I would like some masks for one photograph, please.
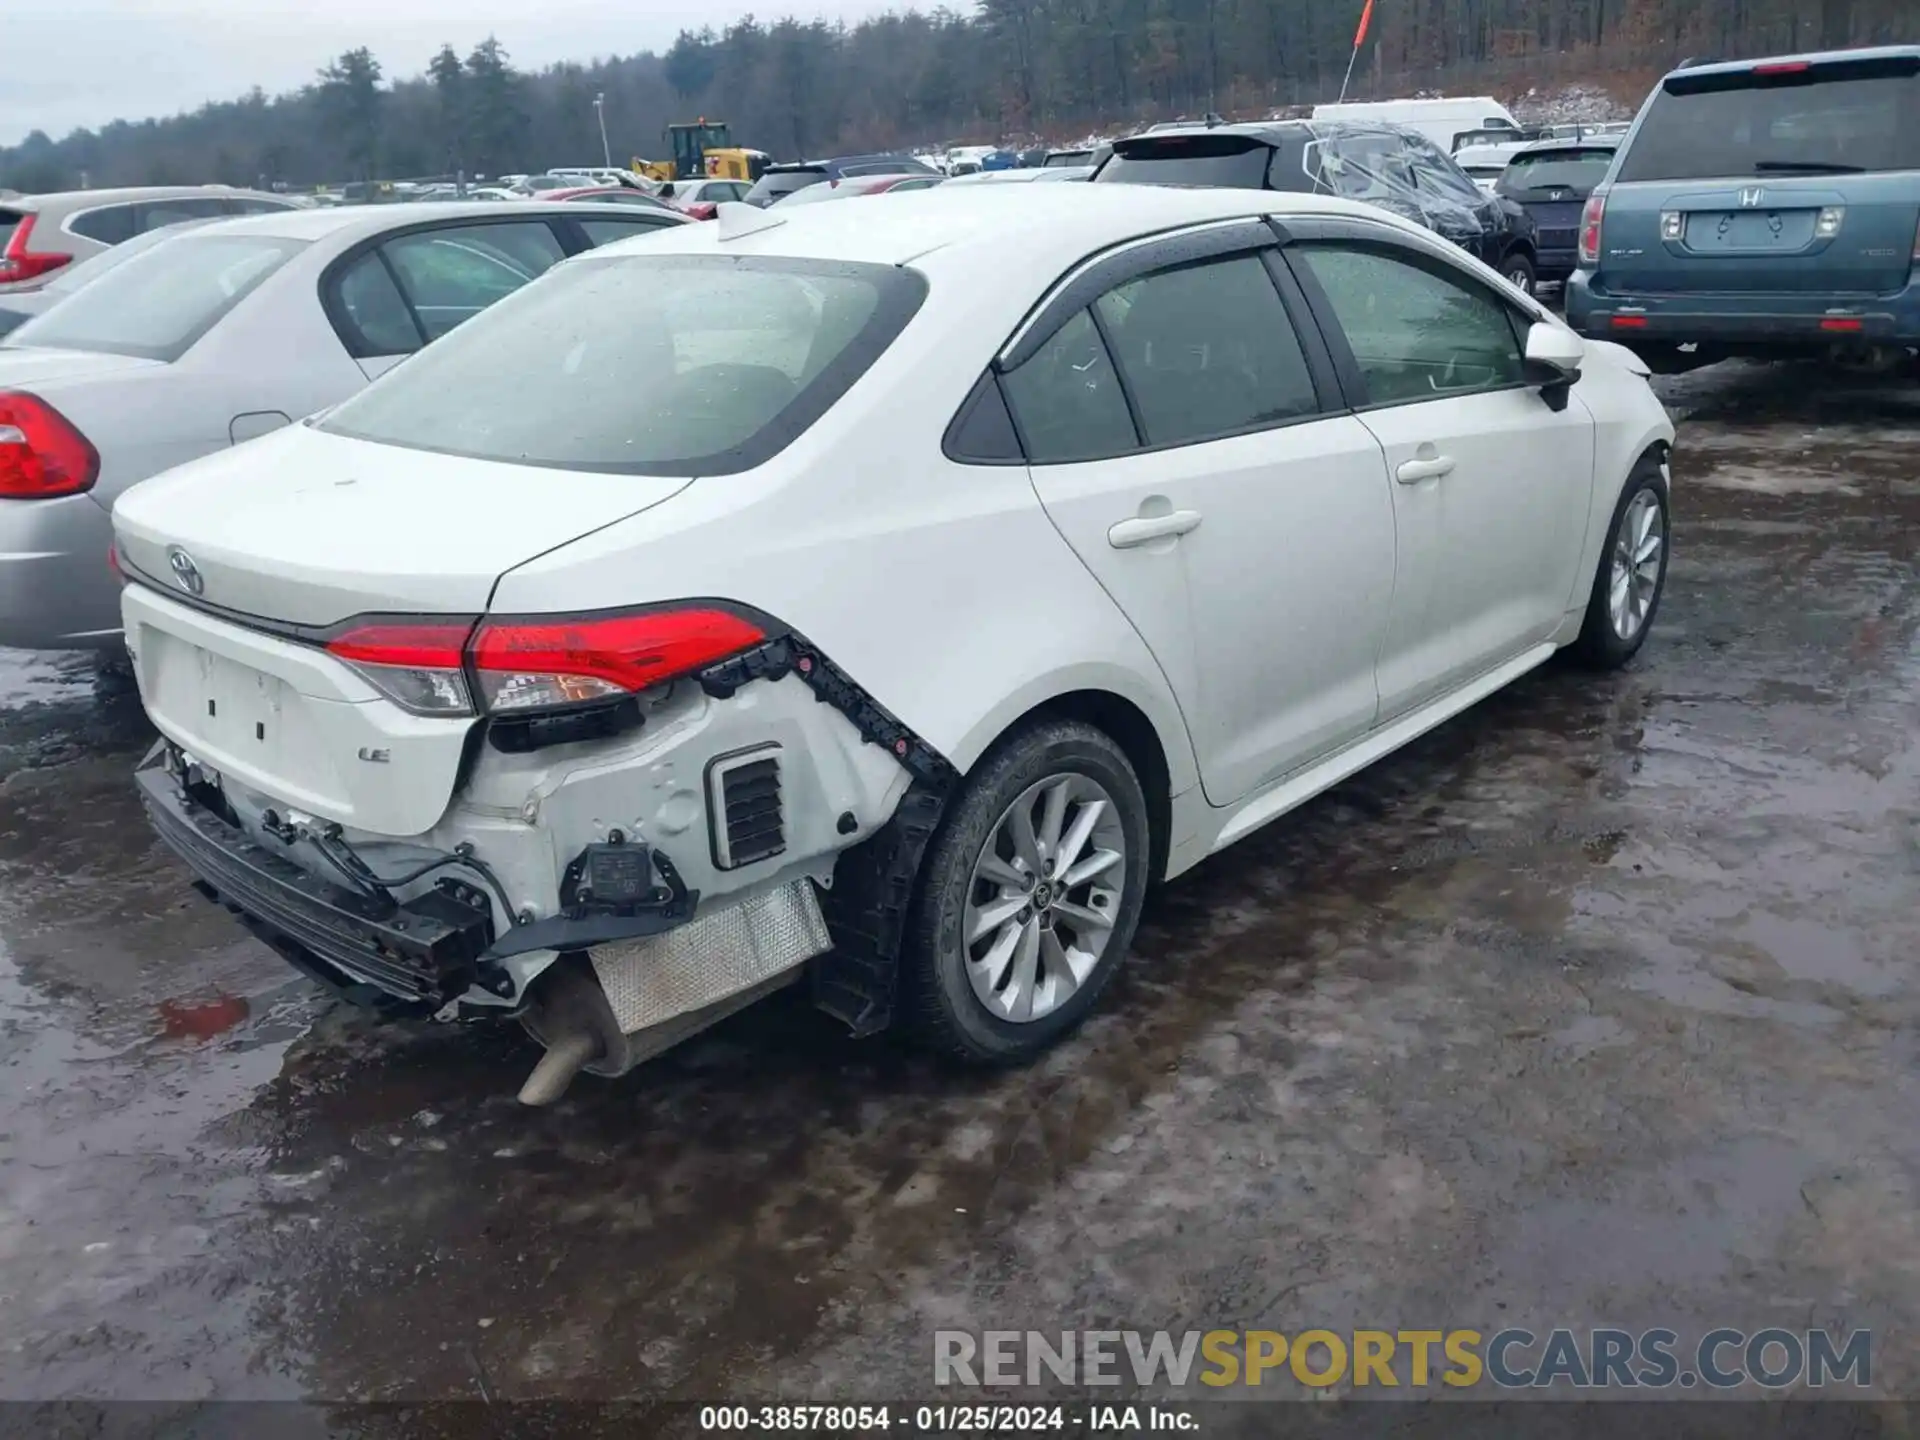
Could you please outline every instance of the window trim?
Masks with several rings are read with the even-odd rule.
[[[1052,339],[1060,327],[1110,289],[1147,273],[1179,265],[1272,246],[1289,232],[1271,218],[1255,215],[1191,224],[1128,239],[1085,258],[1059,278],[1029,311],[997,353],[993,365],[1002,374],[1016,368]]]
[[[1168,245],[1169,235],[1149,236],[1102,253],[1072,270],[1035,309],[964,399],[942,436],[942,452],[959,464],[1052,466],[1097,463],[1171,451],[1338,418],[1355,413],[1338,362],[1322,331],[1321,321],[1282,256],[1282,241],[1289,231],[1271,216],[1229,222],[1236,229],[1245,223],[1254,226],[1230,244],[1218,242],[1221,227],[1216,221],[1203,228],[1206,249],[1196,255],[1185,245]],[[1261,262],[1301,350],[1315,398],[1315,408],[1309,412],[1207,435],[1148,444],[1131,381],[1118,363],[1095,302],[1117,286],[1155,274],[1223,261],[1245,253]],[[1016,410],[1004,392],[1003,378],[1029,359],[1084,309],[1121,389],[1136,436],[1133,448],[1069,460],[1036,460]],[[981,398],[983,384],[989,377],[998,388],[1023,453],[1019,461],[970,457],[957,452],[955,440]],[[1061,311],[1062,302],[1085,297],[1078,309]],[[1171,237],[1178,241],[1197,232],[1188,230]]]
[[[360,239],[329,261],[316,280],[316,292],[324,315],[348,355],[355,360],[388,359],[393,352],[364,349],[364,337],[348,315],[339,293],[341,279],[368,251],[382,251],[380,258],[422,337],[419,349],[430,343],[405,286],[381,247],[392,241],[422,233],[497,225],[540,223],[548,227],[562,253],[562,261],[582,251],[572,247],[576,236],[568,217],[544,213],[532,216],[522,214],[470,216],[422,221],[382,231]],[[584,235],[577,236],[584,248],[584,241]]]
[[[1510,297],[1502,295],[1435,247],[1415,242],[1387,228],[1333,221],[1305,229],[1301,226],[1281,254],[1314,315],[1353,413],[1361,415],[1375,411],[1481,394],[1497,394],[1512,390],[1539,389],[1539,382],[1524,377],[1508,384],[1410,399],[1375,401],[1328,294],[1297,249],[1298,244],[1326,243],[1376,251],[1457,284],[1493,303],[1505,316],[1524,363],[1525,339],[1518,323],[1519,310]],[[1527,327],[1539,322],[1539,317],[1527,315]]]

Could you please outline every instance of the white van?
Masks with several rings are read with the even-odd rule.
[[[1417,131],[1446,151],[1452,152],[1457,135],[1476,130],[1519,130],[1518,124],[1505,107],[1492,97],[1469,97],[1318,104],[1312,112],[1312,120],[1383,122],[1404,126]]]

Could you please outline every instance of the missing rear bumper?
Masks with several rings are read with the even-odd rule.
[[[434,1009],[465,992],[481,975],[481,958],[492,939],[492,923],[484,913],[437,889],[406,902],[383,904],[372,896],[320,879],[259,843],[201,799],[156,754],[136,772],[136,786],[156,834],[192,871],[199,887],[300,968],[362,1004],[383,998]]]

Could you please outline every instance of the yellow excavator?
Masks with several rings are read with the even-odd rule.
[[[733,147],[727,122],[712,122],[703,118],[695,122],[669,124],[666,134],[672,159],[652,162],[635,156],[629,168],[642,175],[661,182],[698,177],[721,178],[752,182],[758,179],[772,159],[762,151]]]

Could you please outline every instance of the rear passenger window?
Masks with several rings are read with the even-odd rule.
[[[384,249],[429,340],[433,340],[539,276],[564,256],[549,226],[538,222],[478,225],[417,233],[390,240]]]
[[[1128,406],[1105,347],[1088,311],[1080,311],[1033,355],[1003,378],[1004,390],[1024,442],[1028,458],[1032,463],[1062,463],[1100,459],[1136,449],[1138,440]]]
[[[66,228],[76,235],[109,246],[117,245],[131,238],[135,231],[135,211],[130,204],[104,207],[77,215],[68,221]]]
[[[231,213],[244,215],[280,212],[293,207],[280,203],[249,197],[235,197],[226,202]]]
[[[1441,273],[1440,262],[1425,263],[1373,247],[1332,243],[1303,243],[1288,252],[1302,260],[1325,293],[1364,378],[1372,405],[1406,403],[1518,385],[1525,380],[1523,353],[1507,307],[1466,280]]]
[[[1122,285],[1096,301],[1096,309],[1137,409],[1145,443],[1154,446],[1190,443],[1258,428],[1316,413],[1318,405],[1307,363],[1283,303],[1259,256],[1247,254],[1150,274]]]
[[[350,353],[360,358],[408,354],[418,349],[423,342],[405,301],[378,253],[369,253],[359,258],[341,275],[335,286],[340,334]]]
[[[138,231],[145,232],[187,220],[223,218],[230,213],[226,199],[213,197],[182,197],[171,199],[145,202],[139,208]]]

